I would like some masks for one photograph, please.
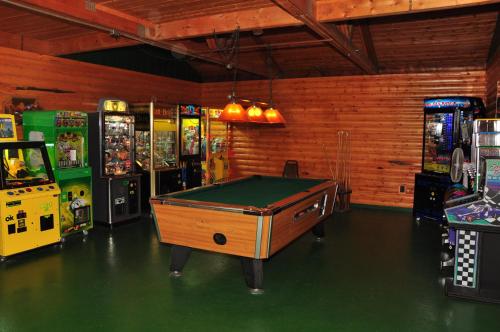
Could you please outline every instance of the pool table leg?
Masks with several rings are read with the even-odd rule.
[[[325,237],[325,232],[324,221],[322,221],[312,227],[312,233],[316,236],[318,240],[320,240]]]
[[[263,263],[261,259],[254,259],[245,257],[241,257],[241,262],[243,270],[245,281],[247,285],[250,289],[250,292],[254,294],[259,294],[263,292]]]
[[[178,245],[173,245],[171,249],[171,255],[170,274],[171,276],[178,277],[182,275],[181,271],[184,267],[192,251],[192,248]]]

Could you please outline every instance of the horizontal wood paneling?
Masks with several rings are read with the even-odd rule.
[[[413,199],[414,174],[420,171],[421,161],[423,114],[422,109],[424,97],[458,95],[485,96],[485,71],[471,71],[467,72],[443,72],[435,73],[295,79],[278,80],[274,82],[273,96],[277,105],[287,120],[287,124],[283,127],[244,124],[232,125],[231,134],[231,169],[234,176],[256,174],[280,175],[285,161],[289,159],[298,159],[301,177],[330,177],[327,157],[335,167],[338,130],[350,130],[352,139],[352,172],[353,202],[357,203],[404,207],[411,207]],[[231,83],[204,83],[202,87],[202,104],[222,108],[231,89]],[[264,81],[244,81],[237,84],[237,95],[253,98],[268,98],[268,83]],[[405,185],[407,190],[404,194],[399,193],[399,185]],[[322,145],[326,146],[327,158],[323,151]]]
[[[44,109],[68,109],[90,111],[96,110],[99,98],[110,96],[121,98],[131,102],[148,102],[154,95],[160,100],[173,103],[183,102],[188,103],[199,103],[200,86],[196,83],[190,82],[151,75],[80,62],[0,47],[0,102],[2,106],[0,112],[3,112],[3,105],[10,103],[12,97],[35,97]],[[18,91],[15,87],[34,87],[46,89],[57,89],[71,91],[71,93],[60,94],[47,92],[27,91]]]

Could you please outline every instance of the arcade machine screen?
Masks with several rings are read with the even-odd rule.
[[[199,130],[200,126],[200,119],[182,118],[181,131],[181,151],[183,156],[187,156],[198,155],[200,152],[200,148],[199,144],[200,140],[200,134]]]
[[[2,150],[2,184],[4,189],[9,189],[18,188],[48,184],[54,182],[54,180],[45,168],[45,164],[41,150],[38,148],[25,148],[21,149],[6,149]]]
[[[453,113],[435,113],[431,114],[427,114],[426,117],[424,143],[425,148],[424,153],[424,170],[427,171],[442,173],[449,173],[451,157],[454,148],[453,143]]]
[[[74,132],[67,132],[58,134],[56,141],[57,146],[56,151],[56,161],[59,168],[66,168],[83,167],[84,155],[84,138],[82,133]]]
[[[0,139],[3,138],[8,138],[10,139],[15,138],[14,132],[15,128],[14,126],[11,118],[0,118]]]
[[[104,142],[104,176],[115,175],[120,175],[132,173],[133,169],[133,156],[130,154],[133,148],[134,130],[133,124],[134,120],[132,116],[118,115],[105,115]]]

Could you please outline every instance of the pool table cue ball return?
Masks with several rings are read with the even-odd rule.
[[[151,204],[160,242],[172,244],[170,272],[174,276],[180,276],[193,248],[235,255],[241,258],[245,280],[252,293],[261,293],[263,288],[263,260],[267,259],[310,229],[317,238],[324,237],[324,222],[332,215],[338,186],[336,182],[329,180],[301,179],[261,176],[252,176],[227,182],[151,198]]]

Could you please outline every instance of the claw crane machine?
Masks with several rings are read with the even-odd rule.
[[[445,192],[453,183],[450,176],[453,166],[451,161],[455,151],[461,149],[463,153],[463,163],[470,163],[474,120],[485,113],[484,105],[481,99],[476,97],[452,97],[429,98],[424,100],[424,119],[422,165],[422,172],[415,174],[415,183],[413,213],[416,219],[429,219],[441,223],[445,221],[444,208]]]
[[[141,214],[141,175],[136,173],[135,162],[135,139],[134,135],[135,123],[135,116],[130,113],[128,103],[122,100],[109,98],[104,98],[99,101],[97,112],[89,113],[89,159],[93,174],[93,191],[94,203],[93,216],[96,221],[112,226],[117,223],[139,218]]]
[[[184,189],[189,189],[195,187],[201,186],[202,182],[201,151],[201,108],[199,105],[187,104],[181,104],[178,106],[179,122],[179,162],[181,167],[183,184]]]
[[[218,183],[225,181],[229,179],[229,166],[228,143],[228,122],[218,121],[218,119],[223,110],[212,108],[202,108],[202,146],[201,150],[202,170],[202,185]]]
[[[24,138],[31,141],[45,141],[55,178],[61,190],[60,203],[60,210],[61,234],[63,241],[66,236],[78,233],[86,235],[93,226],[92,217],[92,172],[88,162],[88,118],[86,112],[53,110],[51,111],[24,111],[23,116],[23,126]]]
[[[136,146],[136,162],[138,169],[142,174],[142,205],[144,211],[149,205],[149,198],[154,196],[182,190],[182,182],[178,159],[177,106],[154,100],[149,103],[135,103],[130,105],[130,109],[134,114],[136,118],[136,128],[135,132]]]
[[[17,142],[17,137],[14,116],[1,114],[0,119],[0,244],[0,260],[3,261],[9,256],[47,245],[60,242],[59,199],[60,191],[53,174],[48,154],[44,142]]]

